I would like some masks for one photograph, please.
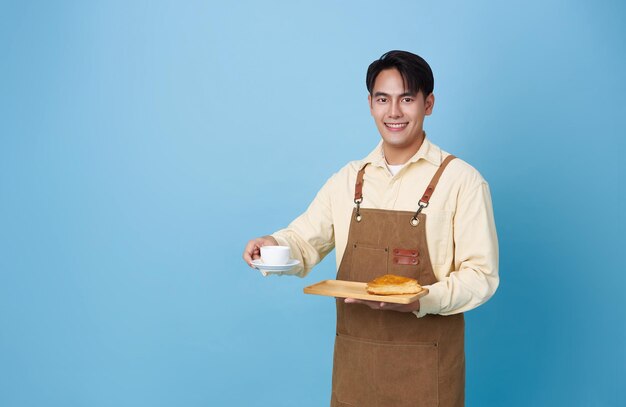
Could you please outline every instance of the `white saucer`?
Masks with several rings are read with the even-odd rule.
[[[270,273],[275,273],[284,272],[289,270],[300,263],[300,261],[296,259],[291,259],[284,265],[272,265],[264,264],[260,258],[256,260],[252,260],[252,265],[263,272]]]

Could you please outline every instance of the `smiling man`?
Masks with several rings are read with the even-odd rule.
[[[327,181],[307,210],[286,228],[271,235],[249,240],[242,257],[249,264],[259,257],[260,246],[283,245],[290,247],[292,255],[302,263],[290,273],[304,276],[335,247],[338,268],[337,279],[366,282],[386,273],[415,279],[430,292],[415,302],[404,305],[349,299],[337,299],[337,334],[335,342],[331,406],[381,407],[386,406],[463,406],[465,379],[464,326],[463,313],[483,304],[493,295],[498,285],[498,245],[488,184],[474,168],[430,142],[423,129],[425,117],[432,113],[435,103],[432,69],[420,56],[404,51],[390,51],[369,66],[366,77],[370,112],[383,140],[365,159],[350,162]]]

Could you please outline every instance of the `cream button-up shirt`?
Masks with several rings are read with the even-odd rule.
[[[499,283],[498,270],[498,244],[489,187],[478,171],[457,157],[446,168],[427,207],[421,212],[427,215],[426,229],[428,249],[437,283],[427,286],[429,293],[420,299],[420,310],[415,314],[419,317],[428,314],[448,315],[468,311],[487,301],[494,293]],[[327,181],[305,212],[297,218],[286,228],[271,235],[281,244],[290,246],[293,257],[302,262],[292,273],[303,277],[335,247],[338,269],[345,250],[354,202],[354,191],[357,173],[366,162],[371,163],[366,170],[361,207],[403,211],[417,211],[419,200],[442,161],[449,154],[425,138],[419,150],[394,177],[390,172],[383,156],[382,142],[363,160],[350,162]]]

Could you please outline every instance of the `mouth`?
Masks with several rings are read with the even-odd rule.
[[[405,129],[408,124],[408,122],[400,123],[394,123],[384,122],[385,126],[390,130],[395,131],[399,131]]]

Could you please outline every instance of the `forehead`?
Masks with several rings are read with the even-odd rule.
[[[386,69],[380,72],[376,78],[374,83],[373,90],[373,94],[380,92],[392,95],[393,94],[407,94],[414,93],[407,89],[404,79],[398,70],[394,68],[390,69]]]

